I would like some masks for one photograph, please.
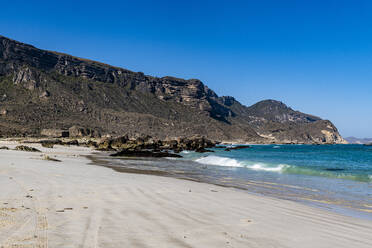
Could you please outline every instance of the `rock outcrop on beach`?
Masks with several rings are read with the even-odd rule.
[[[68,130],[76,136],[97,136],[104,134],[115,136],[126,134],[131,137],[147,135],[161,139],[180,137],[203,136],[213,140],[236,142],[275,143],[344,143],[335,126],[329,121],[293,110],[280,102],[272,100],[262,101],[248,108],[229,96],[219,96],[197,79],[186,80],[172,77],[156,77],[148,76],[141,72],[135,72],[93,61],[55,52],[47,51],[0,36],[0,135],[6,136],[23,135],[40,135],[42,130]]]
[[[182,138],[161,140],[148,136],[141,137],[135,138],[130,138],[127,136],[123,136],[119,137],[102,139],[97,145],[98,150],[138,150],[171,150],[175,152],[179,152],[185,150],[191,151],[202,152],[207,148],[212,148],[216,146],[217,142],[214,142],[204,137],[200,137]]]

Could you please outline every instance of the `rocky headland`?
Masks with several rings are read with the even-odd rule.
[[[119,137],[125,135],[129,137],[143,137],[149,135],[158,140],[172,140],[194,136],[205,137],[210,140],[243,143],[332,144],[346,142],[340,135],[335,127],[330,121],[294,110],[279,101],[271,100],[262,101],[249,107],[243,105],[231,96],[219,96],[196,78],[187,80],[171,77],[154,77],[101,63],[64,54],[39,49],[29,45],[0,36],[0,136],[6,137],[13,136],[80,137]]]

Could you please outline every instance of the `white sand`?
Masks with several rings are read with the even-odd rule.
[[[292,202],[254,195],[236,190],[205,184],[170,178],[146,175],[119,173],[105,167],[90,165],[88,160],[80,155],[89,154],[90,149],[79,147],[65,147],[57,146],[53,149],[42,148],[38,145],[32,145],[50,155],[62,160],[60,163],[42,160],[39,153],[0,150],[0,247],[118,247],[214,247],[297,247],[345,247],[349,248],[362,247],[372,248],[372,222],[338,215]],[[0,146],[5,145],[14,147],[16,143],[0,142]]]

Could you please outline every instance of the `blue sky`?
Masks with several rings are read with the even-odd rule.
[[[1,1],[0,34],[45,49],[59,51],[99,61],[156,76],[170,75],[185,78],[198,78],[220,95],[231,95],[247,106],[261,100],[270,99],[280,100],[294,109],[332,120],[343,136],[372,137],[372,1],[316,1],[281,1],[277,0],[235,1],[192,1],[51,1],[13,1]]]

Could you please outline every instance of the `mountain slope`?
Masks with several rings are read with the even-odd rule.
[[[350,137],[346,137],[345,140],[351,144],[368,144],[372,143],[372,138],[362,138]]]
[[[199,135],[204,135],[214,140],[258,143],[269,142],[318,143],[339,143],[344,141],[331,122],[290,109],[282,103],[272,100],[263,101],[250,107],[244,106],[230,96],[219,97],[199,80],[195,79],[186,80],[172,77],[158,78],[92,61],[60,53],[47,51],[0,36],[0,135],[38,135],[43,128],[68,128],[74,124],[95,129],[101,132],[116,135],[127,134],[131,135],[147,134],[160,138]]]

